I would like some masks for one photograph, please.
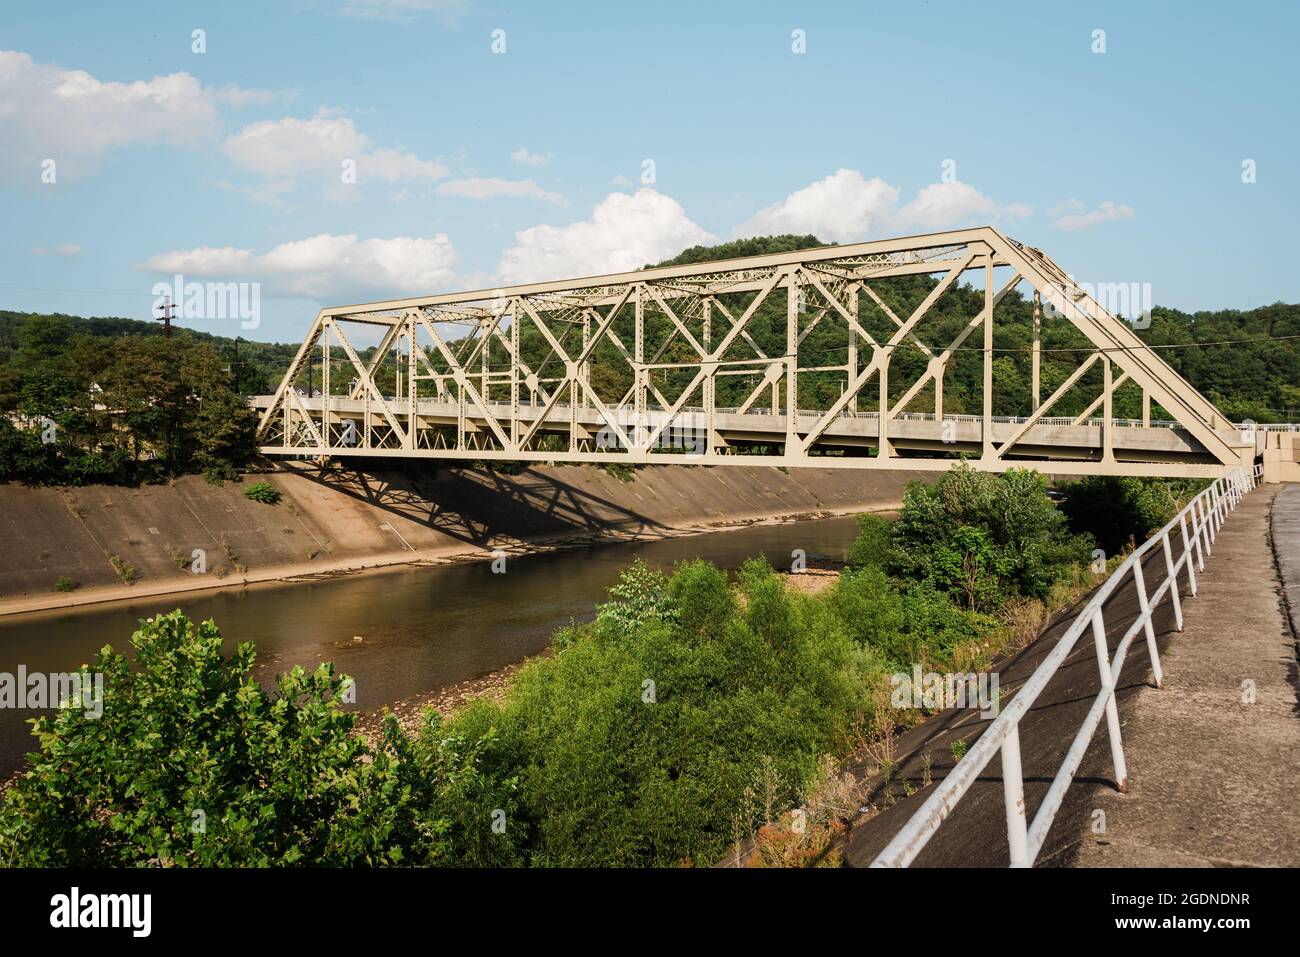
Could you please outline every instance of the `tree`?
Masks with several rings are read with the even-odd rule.
[[[1046,479],[1032,470],[1012,469],[999,475],[979,472],[960,462],[931,486],[913,482],[905,491],[903,508],[893,527],[894,571],[927,582],[959,599],[972,611],[993,608],[1007,595],[1016,592],[1033,597],[1042,596],[1067,563],[1085,560],[1092,545],[1088,537],[1071,535],[1063,516],[1046,496]]]
[[[872,566],[887,568],[893,563],[892,523],[881,516],[867,513],[857,516],[858,534],[850,548],[848,559],[850,565],[856,568]]]
[[[226,362],[211,345],[183,335],[170,340],[160,336],[126,335],[110,338],[78,332],[66,317],[37,317],[18,326],[9,363],[0,367],[0,412],[16,413],[31,422],[54,422],[54,439],[39,457],[30,454],[30,439],[16,445],[13,456],[0,461],[0,476],[35,482],[97,482],[130,483],[163,479],[169,475],[198,471],[230,478],[254,453],[256,415],[232,384]]]
[[[226,659],[215,623],[194,624],[178,611],[145,621],[133,637],[136,662],[106,646],[81,676],[102,675],[102,697],[96,703],[85,697],[34,723],[40,747],[0,804],[0,863],[21,866],[227,866],[424,864],[498,865],[518,862],[512,836],[500,837],[491,828],[493,811],[515,814],[514,779],[482,773],[500,759],[498,736],[493,728],[445,728],[435,714],[429,716],[414,739],[388,717],[373,748],[354,731],[355,716],[343,708],[351,682],[325,664],[310,672],[298,667],[276,678],[274,691],[264,691],[253,674],[254,650],[247,642]]]

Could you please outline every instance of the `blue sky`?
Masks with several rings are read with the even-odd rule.
[[[964,3],[489,3],[470,0],[322,0],[279,3],[60,3],[8,0],[0,19],[0,308],[148,318],[155,284],[181,272],[187,280],[258,282],[262,320],[252,331],[232,319],[181,319],[181,325],[260,339],[299,339],[319,306],[622,269],[673,255],[686,245],[774,231],[812,232],[840,243],[987,222],[1044,249],[1083,282],[1150,282],[1155,302],[1191,310],[1300,300],[1290,241],[1300,202],[1294,40],[1300,5]],[[1256,182],[1243,183],[1244,161],[1254,160]],[[504,52],[493,52],[494,31],[504,31]]]

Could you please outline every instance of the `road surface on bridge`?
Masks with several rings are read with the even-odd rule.
[[[675,416],[662,411],[647,412],[641,422],[645,429],[666,428],[660,443],[668,448],[704,452],[706,431],[712,431],[717,445],[784,442],[787,417],[760,406],[748,410],[716,409],[710,426],[704,409],[688,407]],[[1101,420],[1085,416],[1059,417],[1026,425],[1025,417],[1000,416],[991,425],[994,440],[1003,444],[1021,432],[1016,454],[1054,456],[1060,459],[1096,460],[1104,456],[1105,436]],[[895,449],[933,453],[980,454],[984,425],[978,416],[952,414],[937,422],[931,413],[901,413],[889,419],[888,433]],[[1119,461],[1213,462],[1183,428],[1172,422],[1144,424],[1139,420],[1116,420],[1110,439]],[[516,415],[526,425],[543,416],[542,432],[560,434],[575,426],[597,441],[597,448],[624,449],[607,419],[594,407],[557,403],[548,409],[539,404],[521,403]],[[485,402],[481,409],[435,398],[420,398],[415,405],[421,428],[455,427],[463,414],[466,427],[486,437],[490,428],[484,409],[501,423],[515,414],[510,403]],[[877,412],[843,413],[826,428],[818,444],[825,449],[841,450],[879,447],[879,417]],[[329,411],[332,427],[351,422],[357,427],[353,439],[332,443],[331,454],[348,454],[359,444],[365,416],[382,423],[382,413],[364,399],[330,396]],[[317,417],[324,416],[324,399],[318,395],[297,397],[298,406]],[[822,413],[803,409],[797,416],[800,431],[812,430]],[[250,402],[262,414],[276,403],[273,395],[258,395]],[[631,431],[634,418],[618,409],[612,420],[627,433]],[[1220,430],[1225,441],[1237,441],[1242,431],[1233,425]],[[406,410],[406,398],[384,397],[392,410]],[[310,453],[309,445],[297,450]]]
[[[1226,519],[1193,599],[1183,577],[1185,631],[1175,632],[1171,607],[1166,600],[1155,619],[1166,687],[1156,689],[1142,642],[1131,647],[1117,689],[1130,782],[1129,794],[1117,792],[1103,725],[1097,733],[1037,860],[1040,866],[1129,866],[1300,865],[1300,803],[1294,799],[1300,779],[1300,714],[1297,710],[1296,645],[1280,596],[1279,567],[1295,601],[1300,600],[1300,486],[1260,486]],[[1092,642],[1082,641],[1020,725],[1027,808],[1032,817],[1099,687]],[[936,782],[954,766],[950,743],[963,738],[969,746],[987,725],[973,710],[944,712],[898,738],[895,793],[905,780],[917,791],[852,829],[843,849],[846,864],[865,867],[928,796],[924,783],[924,756],[929,753]],[[995,758],[915,861],[915,866],[1007,866],[1005,812],[999,758]],[[1001,687],[1013,692],[1032,672],[1074,619],[1069,613],[1001,669]],[[1111,653],[1137,611],[1137,598],[1130,579],[1105,605]],[[1149,583],[1164,580],[1163,555],[1158,548],[1143,566]],[[1269,547],[1270,523],[1277,554]]]

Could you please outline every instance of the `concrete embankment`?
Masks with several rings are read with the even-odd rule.
[[[737,524],[897,508],[906,483],[935,473],[734,467],[720,468],[666,465],[637,469],[628,482],[593,466],[537,467],[515,475],[469,468],[322,471],[302,463],[289,463],[276,471],[216,487],[193,475],[168,485],[137,487],[32,488],[0,484],[0,614],[245,584],[346,573],[390,565],[484,559],[493,549],[536,550],[573,544],[663,537]],[[243,497],[247,484],[267,478],[283,495],[278,505],[266,505]],[[61,576],[79,584],[75,591],[53,591]],[[195,550],[205,571],[196,574]]]

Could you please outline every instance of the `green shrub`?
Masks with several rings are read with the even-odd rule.
[[[905,626],[902,614],[902,597],[896,584],[878,566],[871,565],[862,568],[844,570],[830,594],[830,603],[858,645],[875,649],[885,658],[892,661],[911,661],[911,655],[900,653],[899,642]]]
[[[138,578],[138,573],[136,568],[130,563],[126,561],[116,554],[108,555],[108,560],[115,572],[123,583],[129,585],[134,583]]]
[[[211,621],[195,626],[179,611],[146,621],[132,638],[138,666],[106,646],[89,671],[104,675],[102,716],[71,708],[33,722],[41,745],[0,805],[0,863],[25,866],[63,866],[512,863],[518,860],[509,836],[494,832],[492,811],[513,812],[513,780],[484,774],[498,757],[496,733],[468,722],[446,733],[434,717],[413,740],[389,717],[373,750],[352,733],[355,717],[341,707],[347,681],[326,664],[309,673],[298,667],[277,679],[274,692],[265,692],[253,676],[253,645],[244,643],[225,659],[217,627]]]
[[[275,505],[281,500],[281,494],[270,482],[260,481],[250,485],[244,491],[244,497],[256,502],[269,505]]]
[[[846,749],[855,722],[868,706],[872,657],[856,647],[825,601],[791,595],[771,568],[760,562],[747,563],[739,575],[741,601],[734,598],[721,571],[702,561],[680,565],[661,592],[652,575],[637,567],[625,574],[618,601],[643,609],[649,592],[654,610],[629,631],[626,616],[605,609],[557,658],[537,662],[520,671],[512,693],[502,706],[481,704],[448,723],[448,729],[498,727],[501,755],[514,755],[518,763],[495,766],[489,776],[518,779],[524,856],[529,863],[544,865],[674,865],[687,861],[712,864],[734,838],[737,819],[757,771],[770,766],[776,803],[789,807],[814,772],[819,755]],[[745,818],[745,832],[762,821]]]
[[[848,559],[850,565],[855,567],[877,566],[888,569],[893,562],[892,522],[879,515],[865,513],[857,516],[858,534],[850,549]]]
[[[608,634],[622,636],[633,634],[639,628],[649,622],[666,620],[672,613],[667,594],[668,580],[660,570],[648,568],[639,558],[621,575],[619,583],[609,589],[609,602],[597,606],[597,628]]]
[[[361,741],[348,735],[353,721],[338,704],[339,680],[326,665],[310,675],[298,669],[279,679],[275,694],[265,694],[252,677],[253,648],[244,643],[228,661],[222,657],[220,635],[211,621],[195,627],[180,611],[145,621],[132,638],[140,667],[133,669],[127,657],[106,646],[90,669],[104,676],[103,714],[97,719],[76,708],[34,722],[41,752],[30,756],[30,770],[13,785],[0,812],[0,840],[8,864],[127,866],[142,864],[265,864],[329,860],[334,825],[347,816],[360,768]]]
[[[1204,480],[1182,480],[1105,476],[1091,476],[1078,481],[1064,483],[1059,487],[1066,497],[1060,508],[1074,531],[1091,535],[1108,555],[1118,554],[1129,544],[1140,544],[1153,532],[1164,526],[1189,500],[1207,484]]]
[[[71,592],[75,590],[80,586],[79,582],[67,576],[59,576],[55,583],[53,590],[57,592]]]
[[[238,472],[230,463],[220,462],[206,468],[203,473],[205,481],[209,484],[220,487],[225,481],[234,481],[238,479]]]
[[[917,482],[908,485],[899,518],[892,527],[892,569],[905,577],[930,583],[970,610],[991,610],[1013,593],[1040,598],[1074,561],[1087,560],[1093,541],[1087,536],[1072,535],[1061,512],[1047,499],[1045,478],[1032,470],[1012,469],[1000,475],[978,472],[962,462],[943,475],[932,487]]]
[[[625,483],[632,482],[635,478],[635,468],[632,464],[626,463],[610,462],[604,464],[602,467],[607,474]]]
[[[954,604],[946,594],[927,582],[911,582],[889,578],[879,567],[845,570],[829,594],[830,605],[855,642],[872,651],[893,671],[910,669],[911,665],[926,658],[931,662],[949,662],[952,651],[957,645],[986,637],[997,628],[997,622],[988,616],[963,609]]]

